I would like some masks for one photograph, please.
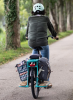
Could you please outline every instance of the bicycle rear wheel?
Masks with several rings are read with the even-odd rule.
[[[35,99],[37,99],[39,94],[39,87],[35,87],[36,82],[35,79],[35,72],[32,68],[31,73],[31,88],[32,94]]]

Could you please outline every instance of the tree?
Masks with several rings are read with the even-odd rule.
[[[72,11],[73,7],[73,0],[71,0],[71,31],[73,28],[73,9]]]
[[[64,1],[63,0],[59,0],[59,31],[61,32],[66,30],[64,22]]]
[[[33,5],[36,3],[43,3],[43,0],[33,0]]]
[[[49,16],[49,0],[43,0],[44,8],[45,6],[46,16]]]
[[[71,0],[67,0],[67,30],[71,30]]]
[[[50,0],[49,9],[49,16],[52,23],[56,32],[58,33],[58,25],[57,20],[57,16],[56,13],[57,15],[56,10],[56,6],[57,0],[52,1],[54,0]]]
[[[20,31],[19,33],[20,27],[19,14],[19,0],[4,0],[5,11],[6,25],[6,49],[16,48],[20,47]]]

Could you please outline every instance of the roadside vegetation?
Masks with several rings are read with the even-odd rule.
[[[33,50],[29,48],[28,43],[28,42],[25,38],[25,34],[26,30],[22,30],[21,29],[20,34],[21,40],[20,38],[21,42],[21,47],[14,50],[15,49],[5,50],[6,44],[5,46],[6,42],[6,37],[5,39],[6,36],[5,31],[2,29],[0,29],[1,33],[0,31],[0,65],[10,61],[13,60],[17,59],[19,57],[24,56],[32,51]],[[61,32],[60,32],[58,36],[59,36],[60,39],[65,37],[73,33],[73,30],[69,30],[71,31]],[[49,45],[57,41],[58,40],[55,40],[50,38],[49,37],[48,42]]]

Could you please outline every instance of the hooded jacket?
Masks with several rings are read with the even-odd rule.
[[[30,18],[29,16],[27,27],[26,35],[24,36],[28,37],[28,45],[33,48],[36,47],[40,46],[44,46],[48,45],[47,34],[47,27],[49,29],[52,35],[52,36],[56,37],[57,34],[54,29],[48,17],[46,16],[31,16]]]

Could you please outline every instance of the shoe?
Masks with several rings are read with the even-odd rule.
[[[48,86],[44,88],[47,89],[48,89],[52,87],[52,85],[49,81],[48,84]]]
[[[41,83],[40,82],[39,86],[46,86],[47,84],[47,87],[43,87],[47,89],[52,87],[52,85],[49,81],[45,81]]]
[[[19,86],[26,86],[27,85],[27,81],[22,81]]]

